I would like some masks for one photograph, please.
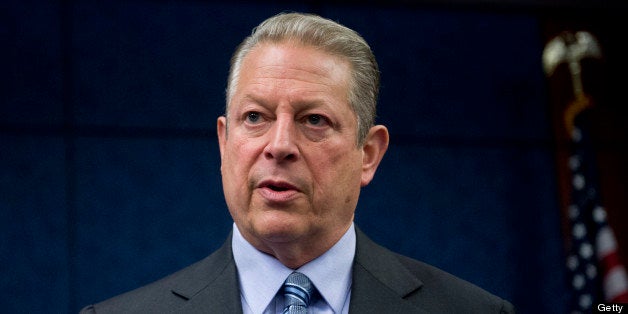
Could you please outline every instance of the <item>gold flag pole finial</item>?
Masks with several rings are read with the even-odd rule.
[[[571,77],[572,84],[574,95],[574,99],[567,107],[565,111],[564,118],[565,126],[569,135],[571,136],[574,128],[574,120],[578,114],[592,105],[591,99],[584,93],[581,72],[581,60],[585,58],[601,58],[601,53],[597,39],[591,33],[584,31],[580,31],[575,33],[565,32],[555,37],[546,44],[543,53],[543,64],[545,72],[548,77],[552,75],[558,66],[563,63],[567,63]]]

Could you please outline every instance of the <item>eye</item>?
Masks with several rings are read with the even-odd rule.
[[[261,118],[261,114],[258,112],[249,112],[246,114],[246,118],[245,118],[247,122],[255,124],[256,123],[260,122]]]
[[[325,125],[327,124],[327,120],[322,116],[317,114],[311,114],[306,117],[307,124],[308,123],[315,126],[320,126]]]

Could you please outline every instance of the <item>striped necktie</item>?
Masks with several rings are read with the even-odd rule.
[[[304,274],[297,272],[293,272],[288,277],[284,283],[282,289],[284,296],[285,303],[284,314],[307,314],[307,308],[311,301],[314,288],[309,278]]]

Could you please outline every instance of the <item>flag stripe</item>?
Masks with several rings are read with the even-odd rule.
[[[625,269],[620,265],[615,265],[614,267],[608,270],[604,277],[604,286],[605,298],[609,301],[616,302],[620,302],[617,301],[622,294],[628,294],[628,278]]]
[[[598,258],[603,259],[607,255],[611,254],[615,252],[617,248],[615,237],[612,230],[608,226],[604,226],[600,228],[600,229],[597,235],[597,248]]]

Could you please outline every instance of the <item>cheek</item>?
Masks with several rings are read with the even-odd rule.
[[[246,213],[247,205],[250,200],[251,191],[249,181],[249,174],[251,167],[251,154],[248,153],[246,145],[241,142],[234,141],[230,138],[231,142],[226,145],[222,161],[221,168],[222,179],[224,196],[233,219],[237,219]]]
[[[321,180],[319,184],[323,185],[326,190],[334,194],[345,194],[348,190],[352,190],[360,186],[361,175],[360,171],[361,167],[361,156],[353,150],[329,149],[331,150],[321,150],[321,152],[330,151],[339,152],[332,155],[323,155],[315,165],[318,176]]]
[[[323,216],[322,221],[327,224],[344,223],[352,219],[357,203],[360,191],[361,179],[361,157],[357,156],[354,151],[344,151],[344,153],[336,155],[330,156],[325,162],[320,164],[317,170],[321,180],[317,182],[318,186],[318,195],[315,196],[315,207],[320,209]]]
[[[221,168],[223,178],[229,183],[242,186],[247,179],[248,171],[250,167],[251,161],[253,154],[247,148],[246,144],[242,142],[234,141],[227,144],[225,148],[225,153],[223,156]]]

